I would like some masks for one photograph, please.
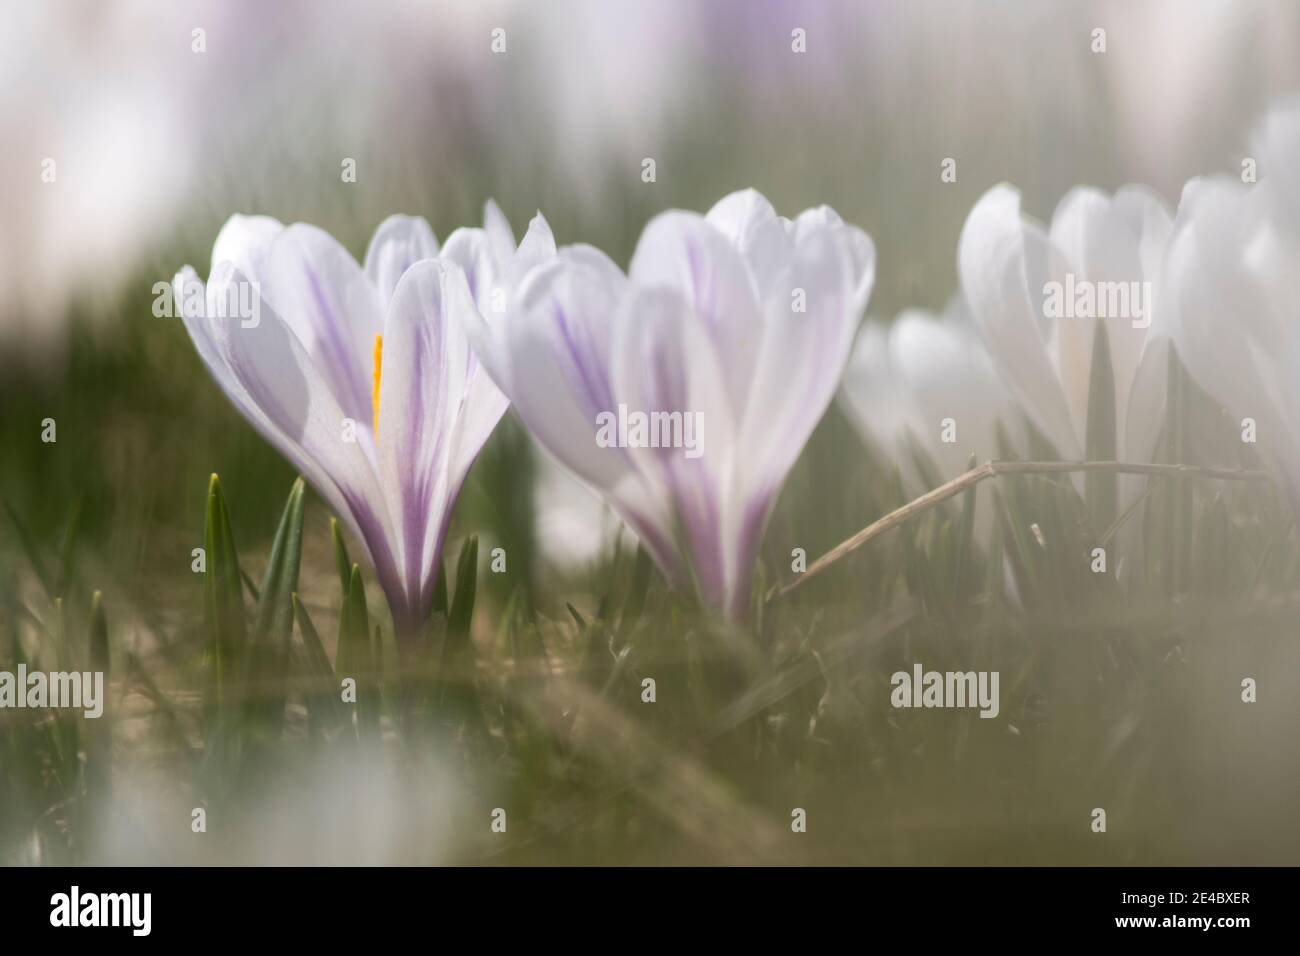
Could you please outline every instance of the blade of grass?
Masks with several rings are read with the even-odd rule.
[[[210,480],[206,509],[205,543],[207,567],[204,583],[205,624],[207,631],[212,679],[212,705],[219,710],[225,705],[237,673],[236,662],[240,653],[245,633],[245,611],[242,599],[241,572],[225,499],[218,476],[213,474]]]
[[[332,545],[341,587],[341,593],[346,596],[350,587],[352,563],[349,556],[339,523],[336,518],[330,517],[330,524]]]
[[[292,595],[297,591],[301,557],[305,500],[305,482],[300,476],[292,486],[273,542],[268,564],[262,582],[254,621],[249,670],[253,685],[263,689],[255,708],[268,734],[276,735],[281,731],[287,694],[287,684],[291,639],[294,618]]]
[[[338,673],[341,680],[350,677],[356,682],[356,707],[358,736],[373,740],[378,738],[379,716],[378,688],[375,684],[377,678],[372,650],[368,610],[364,586],[359,566],[353,563],[348,593],[342,618],[342,630],[339,652]]]
[[[98,718],[88,721],[85,766],[86,794],[90,806],[104,806],[111,795],[111,716],[108,705],[108,681],[110,670],[110,655],[107,622],[100,590],[92,595],[88,641],[88,655],[91,673],[103,673],[104,699],[102,703],[104,709]]]
[[[303,658],[310,686],[304,695],[312,733],[328,734],[338,728],[344,721],[345,714],[343,710],[338,681],[317,631],[296,591],[290,597],[303,645]]]
[[[205,682],[203,767],[200,773],[209,800],[221,800],[235,785],[243,755],[243,737],[237,696],[243,657],[246,626],[239,562],[223,491],[218,476],[212,474],[207,498],[204,541],[207,558],[204,585],[204,614],[207,643],[207,677]]]
[[[75,568],[77,553],[76,547],[85,497],[84,493],[79,495],[70,510],[60,550],[60,570],[57,587],[57,594],[66,594]]]
[[[15,529],[21,548],[30,566],[37,577],[48,599],[52,601],[58,593],[54,580],[48,571],[42,559],[33,537],[13,507],[6,499],[0,499],[12,525]]]

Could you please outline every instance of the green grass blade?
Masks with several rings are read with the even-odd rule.
[[[341,587],[341,592],[345,597],[349,591],[352,571],[352,564],[343,537],[341,528],[336,518],[331,517],[330,522],[332,545]]]
[[[475,601],[477,578],[478,537],[470,534],[462,547],[458,560],[455,587],[451,603],[438,676],[442,705],[458,719],[469,717],[472,704],[473,658],[470,631]]]
[[[93,673],[102,673],[104,690],[103,711],[99,717],[89,722],[86,731],[85,781],[88,801],[93,806],[103,806],[111,791],[110,771],[111,765],[111,729],[109,703],[110,650],[106,615],[104,611],[101,592],[95,591],[92,597],[88,643],[89,670]]]
[[[37,577],[48,599],[52,600],[58,595],[58,590],[39,553],[35,540],[22,520],[7,500],[0,499],[12,525],[15,529],[20,546],[30,566]]]
[[[455,591],[449,613],[449,639],[458,641],[467,640],[475,603],[477,580],[478,535],[470,535],[463,546],[458,561]]]
[[[620,618],[619,638],[625,639],[631,629],[640,618],[644,610],[648,591],[652,575],[652,561],[644,546],[638,545],[634,561],[629,589]],[[758,593],[763,593],[761,588]]]
[[[207,498],[204,543],[206,554],[206,573],[204,583],[204,613],[208,650],[209,674],[207,689],[207,708],[209,742],[217,720],[225,711],[235,690],[246,627],[239,563],[224,496],[218,476],[212,474]]]
[[[77,546],[85,497],[84,493],[79,495],[70,510],[60,549],[60,567],[57,590],[60,595],[66,594],[75,568],[77,552]]]
[[[241,580],[249,595],[254,602],[260,601],[260,589],[249,574],[241,568]]]
[[[244,685],[242,676],[247,624],[242,588],[242,576],[227,507],[218,477],[214,474],[210,482],[204,540],[207,560],[204,588],[204,613],[208,647],[203,730],[204,743],[199,774],[202,789],[210,803],[223,800],[236,788],[242,763],[244,737],[241,716]]]
[[[345,715],[342,707],[339,684],[317,631],[298,595],[294,592],[291,596],[294,614],[302,641],[304,668],[310,685],[304,696],[312,732],[330,733],[343,723]]]
[[[379,706],[377,679],[372,650],[367,602],[359,565],[353,564],[351,571],[349,589],[343,616],[338,671],[340,679],[351,677],[356,681],[357,694],[356,705],[358,732],[363,737],[376,738],[378,734]]]
[[[445,563],[440,560],[433,593],[432,613],[447,613],[449,603],[448,588],[445,567]]]
[[[326,677],[332,682],[334,678],[334,671],[319,635],[305,607],[296,592],[291,595],[295,619],[306,650],[306,657],[310,665],[310,672],[316,677]]]
[[[273,542],[270,557],[260,588],[253,632],[251,671],[256,686],[262,688],[260,700],[264,706],[258,708],[268,722],[267,731],[274,733],[280,729],[287,692],[288,665],[294,617],[292,595],[297,591],[301,558],[305,496],[304,480],[300,477],[293,484]]]
[[[269,639],[288,641],[293,618],[292,595],[297,589],[301,559],[305,494],[304,480],[300,477],[293,484],[273,542],[269,562],[260,587],[254,634],[258,641]]]
[[[580,629],[584,629],[588,626],[585,618],[571,603],[566,601],[565,604],[566,610]]]

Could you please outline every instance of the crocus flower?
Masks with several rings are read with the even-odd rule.
[[[871,320],[860,331],[842,381],[839,401],[851,423],[868,443],[898,466],[906,492],[913,497],[967,470],[972,454],[981,462],[1009,453],[1022,454],[1024,438],[1021,413],[1008,387],[1000,380],[959,296],[954,298],[941,316],[922,309],[908,309],[888,325]],[[988,533],[992,516],[986,497],[980,497],[976,525],[982,539]]]
[[[472,282],[489,295],[511,270],[517,255],[504,218],[490,205],[488,229],[454,233],[441,257],[433,232],[422,218],[391,216],[375,231],[362,266],[331,236],[309,224],[284,225],[266,216],[233,216],[218,234],[206,287],[188,266],[174,280],[188,332],[210,373],[243,416],[304,475],[363,544],[390,605],[398,636],[409,639],[428,617],[451,511],[470,466],[508,404],[480,367],[464,333],[466,315],[477,312]],[[550,236],[539,216],[534,247]],[[231,308],[231,304],[255,306],[255,316]],[[460,262],[472,267],[470,282]]]
[[[1088,416],[1094,345],[1104,330],[1111,363],[1115,421],[1097,433],[1115,435],[1115,447],[1101,451],[1103,456],[1149,461],[1158,435],[1165,393],[1167,336],[1162,333],[1154,300],[1157,274],[1172,220],[1160,199],[1140,186],[1125,186],[1111,197],[1091,188],[1077,188],[1061,199],[1048,230],[1021,214],[1019,191],[1004,183],[986,192],[970,213],[960,236],[958,262],[963,292],[996,366],[1042,435],[1067,459],[1082,459],[1088,447]]]
[[[705,215],[679,211],[662,213],[646,226],[626,276],[607,256],[588,245],[563,247],[554,261],[530,271],[504,321],[471,321],[474,346],[481,360],[543,447],[602,495],[638,536],[669,580],[682,587],[694,584],[704,601],[735,619],[747,611],[757,547],[780,486],[834,394],[872,284],[875,252],[869,238],[825,207],[806,211],[793,221],[778,217],[763,196],[749,190],[727,196]]]
[[[1300,136],[1300,104],[1274,110],[1263,123],[1257,148],[1261,172],[1258,183],[1247,184],[1226,176],[1192,180],[1184,189],[1161,279],[1161,299],[1180,358],[1199,385],[1225,407],[1241,425],[1243,439],[1252,440],[1283,479],[1294,508],[1300,513],[1300,324],[1297,320],[1293,278],[1300,269]]]

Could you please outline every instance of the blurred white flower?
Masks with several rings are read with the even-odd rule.
[[[1103,459],[1150,460],[1161,424],[1167,375],[1167,328],[1160,318],[1156,280],[1172,220],[1160,199],[1142,187],[1126,186],[1110,197],[1089,187],[1072,190],[1057,206],[1049,231],[1021,214],[1019,192],[1004,183],[989,190],[975,205],[961,233],[958,260],[962,288],[995,365],[1038,430],[1064,459],[1082,459],[1087,453]],[[1114,421],[1089,423],[1094,346],[1103,336],[1110,359],[1111,395],[1098,396],[1097,408],[1113,407]],[[1089,427],[1095,436],[1114,436],[1112,447],[1089,447]]]
[[[612,555],[621,533],[626,546],[635,547],[636,538],[597,493],[575,478],[541,448],[535,449],[536,474],[534,488],[534,524],[537,548],[548,564],[561,573],[580,573],[598,565]]]
[[[1300,24],[1300,8],[1291,0],[1142,0],[1099,0],[1092,4],[1071,5],[1083,15],[1082,27],[1104,26],[1108,34],[1107,53],[1093,60],[1106,64],[1096,78],[1106,91],[1111,139],[1126,168],[1126,176],[1172,195],[1188,177],[1219,164],[1240,132],[1240,121],[1281,91],[1293,89],[1300,78],[1295,43]]]
[[[1300,320],[1296,313],[1295,278],[1300,272],[1300,176],[1300,103],[1275,109],[1263,122],[1259,136],[1261,171],[1258,183],[1245,185],[1239,178],[1217,177],[1193,180],[1185,187],[1164,266],[1161,297],[1180,358],[1196,381],[1238,420],[1253,419],[1257,446],[1283,477],[1294,506],[1300,507]]]
[[[88,850],[88,861],[97,866],[277,866],[288,860],[311,866],[366,866],[451,864],[468,835],[453,824],[457,813],[469,812],[470,793],[457,766],[425,748],[402,763],[399,773],[379,749],[351,748],[345,752],[320,747],[278,775],[268,773],[241,794],[246,809],[228,822],[219,841],[166,839],[156,828],[157,819],[188,818],[192,808],[180,787],[160,786],[158,775],[134,762],[123,761],[114,768],[114,800],[87,808],[97,816]]]
[[[705,602],[736,619],[747,613],[756,551],[780,486],[834,394],[874,277],[874,249],[867,235],[824,207],[806,211],[793,221],[778,217],[763,196],[749,190],[725,197],[705,216],[676,210],[662,214],[646,225],[626,276],[606,255],[589,246],[565,247],[554,262],[532,270],[504,322],[479,321],[470,335],[480,359],[536,437],[548,451],[602,494],[635,532],[665,574],[678,586],[694,585]],[[627,412],[702,422],[698,447],[654,447],[632,440],[603,447],[602,420]]]
[[[1278,103],[1268,110],[1258,124],[1251,138],[1252,156],[1257,159],[1257,172],[1266,192],[1276,203],[1271,213],[1280,229],[1300,230],[1300,165],[1296,164],[1300,156],[1300,97],[1294,97]]]
[[[1020,407],[997,374],[960,298],[953,298],[941,316],[918,308],[903,312],[891,324],[869,321],[860,332],[841,385],[840,403],[861,435],[899,468],[906,492],[913,497],[966,471],[972,454],[979,463],[1008,454],[1023,455],[1023,428]],[[993,515],[982,496],[978,516],[981,538],[986,535]]]
[[[207,230],[213,212],[278,203],[328,218],[338,235],[352,221],[368,223],[392,206],[457,206],[476,190],[521,184],[590,228],[619,229],[617,210],[644,157],[656,157],[669,188],[690,191],[701,161],[724,151],[733,177],[770,176],[773,188],[826,179],[851,183],[864,160],[891,168],[921,154],[964,156],[993,147],[992,159],[1052,175],[1068,149],[1076,178],[1101,168],[1158,183],[1203,167],[1204,156],[1221,156],[1240,111],[1296,84],[1295,5],[1285,0],[1240,4],[1225,0],[1093,0],[1050,12],[1039,0],[825,4],[743,0],[594,0],[356,3],[351,0],[190,0],[186,3],[49,1],[7,4],[0,46],[0,176],[8,186],[0,230],[0,350],[61,339],[70,303],[90,302],[98,314],[129,319],[121,299],[166,248]],[[908,208],[890,234],[902,256],[923,245],[934,213]],[[888,215],[888,198],[857,192],[835,200]],[[357,159],[359,189],[338,192],[340,158]],[[1100,23],[1111,32],[1105,56],[1090,52],[1088,31]],[[58,162],[57,186],[39,181],[45,157]],[[489,48],[496,28],[507,31],[502,55]],[[1021,149],[1033,130],[1039,138],[1037,157]],[[803,31],[807,53],[794,53],[793,31]],[[860,106],[855,122],[844,122],[844,102]],[[952,95],[953,89],[981,89],[979,100]],[[205,30],[203,52],[193,50],[195,29]],[[777,112],[797,125],[766,122]]]

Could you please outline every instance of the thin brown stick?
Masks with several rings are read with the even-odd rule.
[[[788,594],[831,565],[877,537],[946,500],[960,494],[985,479],[1003,474],[1052,474],[1082,472],[1105,472],[1179,478],[1205,478],[1250,481],[1268,480],[1268,473],[1260,471],[1200,467],[1181,464],[1147,464],[1110,461],[1047,462],[989,461],[966,472],[876,520],[820,557],[801,575],[786,583],[773,586],[766,597],[769,601]]]

